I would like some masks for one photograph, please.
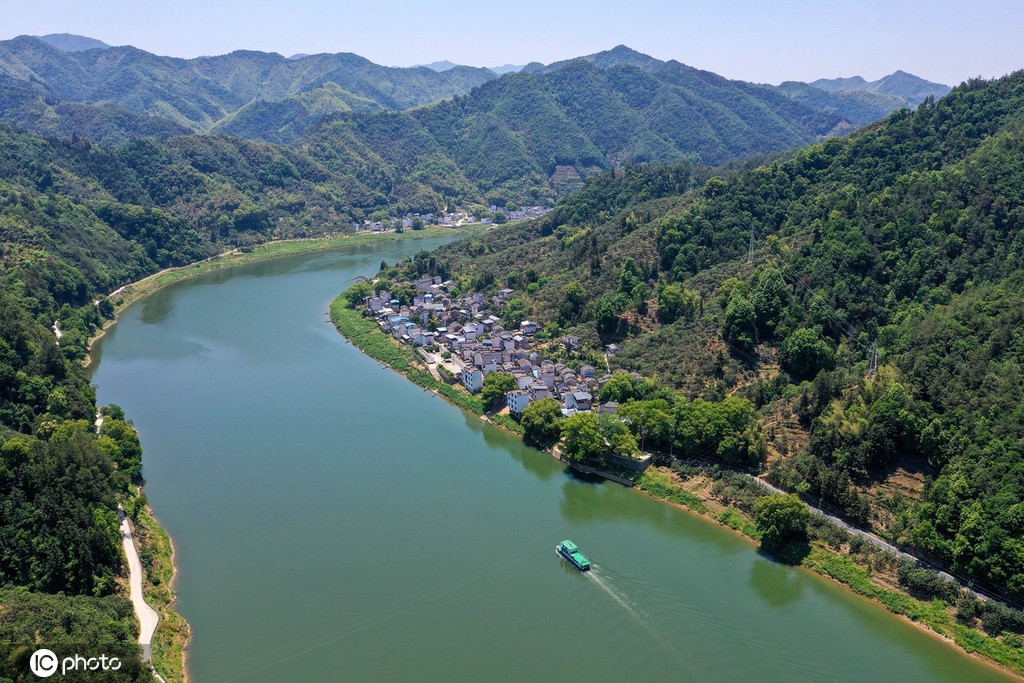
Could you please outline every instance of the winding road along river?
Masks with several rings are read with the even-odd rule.
[[[358,352],[325,321],[328,302],[357,276],[445,240],[438,238],[380,244],[240,266],[173,285],[130,307],[95,349],[94,377],[101,402],[122,404],[142,434],[149,501],[177,543],[179,609],[194,627],[189,669],[197,683],[236,681],[388,680],[733,681],[1000,681],[1008,678],[812,573],[775,564],[729,531],[617,485],[577,481],[553,460],[416,387]],[[552,547],[569,536],[597,563],[592,576],[581,575],[557,559]]]

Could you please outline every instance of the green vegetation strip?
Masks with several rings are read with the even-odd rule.
[[[761,539],[761,533],[754,521],[737,508],[729,507],[716,517],[717,521],[755,540]]]
[[[680,486],[669,474],[650,468],[640,477],[638,484],[640,488],[655,497],[684,506],[701,514],[708,514],[708,508],[704,501],[694,494]]]
[[[1024,675],[1024,652],[1007,643],[958,622],[948,610],[945,602],[937,599],[927,602],[917,599],[902,592],[884,588],[872,582],[870,570],[858,564],[848,556],[841,555],[819,547],[814,547],[802,564],[815,571],[834,579],[862,595],[879,601],[889,610],[925,625],[936,633],[951,639],[966,651],[979,654],[1007,668],[1020,675]]]

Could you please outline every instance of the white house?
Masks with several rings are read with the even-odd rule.
[[[462,374],[462,382],[467,389],[472,393],[477,393],[482,389],[483,383],[483,373],[478,369],[474,367],[467,367]]]
[[[515,390],[507,393],[506,398],[510,412],[515,415],[521,415],[532,399],[528,391],[520,390]]]

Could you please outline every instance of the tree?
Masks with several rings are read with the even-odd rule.
[[[622,370],[615,372],[600,390],[600,398],[601,402],[607,402],[611,401],[622,403],[639,397],[638,382],[634,376]]]
[[[565,455],[578,462],[599,458],[605,453],[605,440],[596,415],[588,411],[579,413],[563,420],[561,427],[563,442],[562,450]]]
[[[360,281],[351,286],[345,293],[346,298],[350,308],[357,309],[364,305],[366,298],[374,295],[374,287],[369,281]]]
[[[751,301],[755,311],[757,329],[762,338],[768,338],[773,335],[789,302],[789,288],[780,271],[774,268],[769,268],[761,273],[759,279],[752,293]]]
[[[781,347],[781,360],[783,368],[796,379],[811,379],[822,369],[831,369],[834,362],[834,355],[830,346],[821,336],[820,332],[815,329],[800,328],[796,330],[786,338]]]
[[[680,285],[672,283],[664,286],[658,293],[658,316],[662,323],[669,324],[682,317],[689,317],[695,314],[700,308],[700,294],[696,291],[685,289]]]
[[[633,258],[627,258],[623,265],[621,273],[618,291],[631,296],[637,285],[642,284],[641,272]]]
[[[586,303],[587,293],[582,284],[577,281],[573,281],[566,288],[562,305],[560,309],[560,316],[564,322],[570,323],[577,322],[581,319]]]
[[[562,417],[559,401],[552,398],[532,402],[524,409],[520,422],[524,429],[524,439],[528,442],[538,446],[546,446],[555,442],[561,434],[559,423]]]
[[[513,329],[520,323],[530,315],[530,310],[525,300],[517,297],[509,300],[502,316],[504,326],[508,329]]]
[[[594,312],[595,324],[599,333],[603,335],[613,335],[617,332],[620,323],[619,314],[620,308],[618,300],[619,297],[614,295],[606,295],[597,301],[594,307]]]
[[[630,458],[639,457],[641,452],[634,436],[620,417],[603,413],[598,415],[598,424],[604,443],[605,454],[614,455]]]
[[[500,408],[505,401],[505,397],[508,392],[518,388],[517,380],[511,374],[504,372],[491,372],[484,378],[481,396],[485,407],[488,410]]]
[[[748,353],[752,350],[756,340],[756,317],[754,308],[748,298],[739,292],[734,292],[724,313],[722,332],[722,338],[733,347],[741,352]]]
[[[620,407],[618,413],[621,418],[629,427],[633,434],[640,438],[640,447],[645,448],[650,447],[667,449],[671,444],[674,427],[674,420],[669,403],[664,398],[646,401],[631,401]]]
[[[132,481],[137,483],[141,481],[142,459],[142,447],[136,431],[132,426],[121,420],[110,418],[105,418],[102,425],[101,436],[111,438],[117,447],[110,454],[120,469],[128,475]]]
[[[757,500],[754,509],[754,519],[761,536],[762,547],[778,549],[792,542],[805,539],[810,516],[809,510],[796,494],[770,494]]]

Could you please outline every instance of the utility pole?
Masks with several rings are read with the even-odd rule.
[[[873,377],[877,375],[878,371],[878,354],[877,339],[872,342],[871,358],[868,376]]]
[[[753,229],[750,232],[750,240],[749,244],[748,253],[747,263],[753,263],[754,257],[754,253],[755,239]]]

